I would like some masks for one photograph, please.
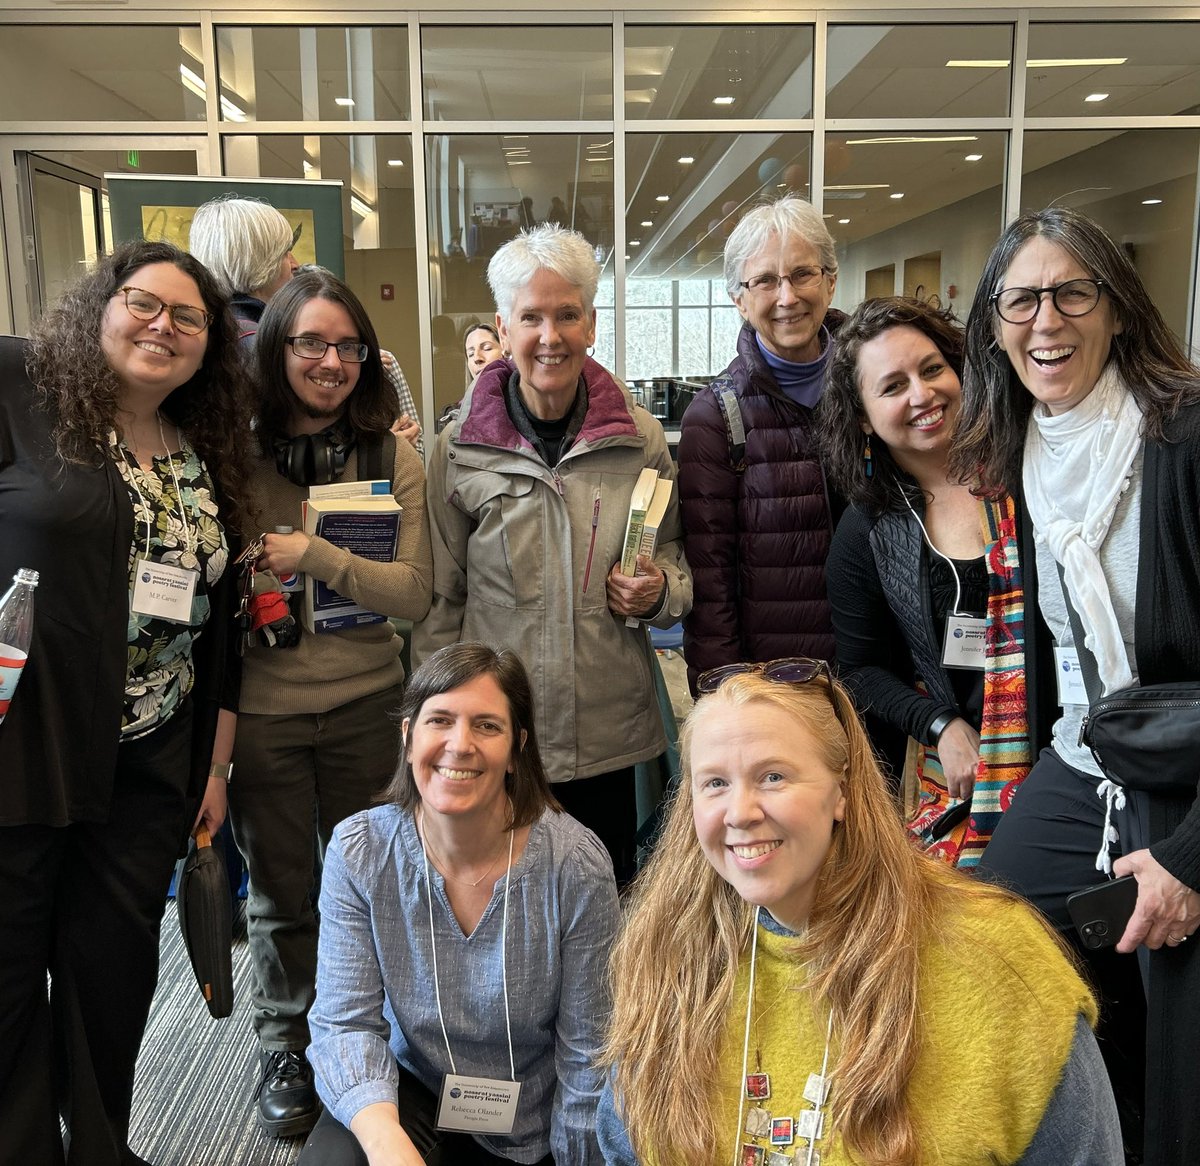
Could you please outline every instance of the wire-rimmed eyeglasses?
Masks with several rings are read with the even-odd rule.
[[[351,363],[361,363],[367,360],[369,349],[367,344],[355,341],[329,342],[313,336],[290,336],[285,338],[296,356],[304,359],[317,360],[323,359],[328,349],[333,346],[340,361]]]
[[[165,309],[173,327],[183,334],[198,335],[208,328],[214,318],[211,313],[197,306],[182,304],[168,304],[155,295],[142,289],[127,285],[116,290],[123,295],[125,308],[135,319],[147,322],[156,319]]]
[[[1057,311],[1065,317],[1079,317],[1087,315],[1097,307],[1103,290],[1106,286],[1104,281],[1087,278],[1077,278],[1055,285],[1040,288],[1012,287],[999,290],[989,297],[1001,319],[1013,324],[1029,323],[1036,318],[1044,301],[1043,297],[1049,293]]]
[[[752,292],[765,294],[777,292],[785,280],[790,284],[793,290],[798,291],[815,287],[830,270],[823,267],[799,267],[783,276],[773,273],[765,273],[744,281],[739,281],[739,286]]]

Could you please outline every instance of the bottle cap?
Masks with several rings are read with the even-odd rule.
[[[37,587],[39,580],[39,572],[35,570],[22,568],[18,570],[16,574],[13,578],[14,583],[23,584],[27,584],[33,587]]]
[[[274,527],[274,533],[282,535],[290,534],[294,532],[294,528],[289,525],[278,525]]]

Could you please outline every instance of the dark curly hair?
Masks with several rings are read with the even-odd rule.
[[[909,480],[899,467],[884,441],[876,439],[871,446],[874,473],[870,478],[864,473],[864,412],[858,370],[859,356],[864,345],[894,327],[911,327],[926,336],[938,349],[948,365],[961,380],[965,337],[963,328],[952,313],[916,299],[904,297],[884,297],[865,300],[839,328],[817,413],[817,422],[827,473],[844,496],[853,504],[876,516],[901,504],[901,484]]]
[[[999,319],[990,296],[1003,287],[1005,276],[1020,249],[1034,237],[1042,237],[1069,253],[1091,278],[1101,281],[1122,331],[1111,338],[1110,356],[1142,411],[1144,436],[1153,441],[1163,440],[1165,423],[1181,405],[1200,398],[1200,374],[1150,298],[1127,253],[1092,219],[1071,207],[1057,206],[1025,213],[1008,226],[992,250],[981,275],[967,321],[967,358],[963,381],[963,402],[951,451],[951,467],[965,479],[978,479],[985,494],[1019,484],[1026,431],[1035,399],[1022,384],[999,340]]]
[[[510,649],[495,650],[481,642],[452,643],[431,654],[408,679],[396,720],[414,722],[427,701],[486,675],[493,677],[508,703],[513,737],[513,769],[505,778],[511,806],[510,830],[533,824],[545,810],[562,810],[548,782],[539,751],[533,712],[533,697],[528,674],[519,656]],[[421,802],[407,748],[403,751],[397,771],[382,798],[414,813]]]
[[[289,422],[296,397],[287,378],[286,359],[287,337],[292,334],[297,315],[309,300],[320,298],[340,305],[347,311],[360,341],[368,346],[367,360],[359,365],[359,377],[346,405],[345,418],[357,438],[390,429],[396,410],[396,394],[384,377],[377,334],[361,301],[343,281],[324,268],[309,265],[299,270],[269,302],[261,318],[255,340],[253,372],[257,414],[257,434],[263,454],[272,457],[275,438],[289,436]]]
[[[93,466],[103,463],[111,430],[120,429],[118,417],[121,381],[108,362],[101,343],[103,317],[113,296],[144,267],[167,262],[193,279],[211,316],[203,362],[193,376],[167,396],[159,409],[179,429],[206,464],[221,492],[222,520],[245,535],[247,526],[246,493],[250,424],[244,389],[244,374],[237,344],[238,331],[226,297],[210,272],[191,255],[168,243],[138,241],[122,243],[71,287],[33,327],[28,346],[27,371],[53,421],[52,431],[58,455],[68,462]]]

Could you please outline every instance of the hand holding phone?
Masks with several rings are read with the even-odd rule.
[[[1114,946],[1121,938],[1135,909],[1138,892],[1137,880],[1132,874],[1073,893],[1067,897],[1067,908],[1073,923],[1085,947],[1091,950]]]

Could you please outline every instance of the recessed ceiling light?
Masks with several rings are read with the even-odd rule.
[[[695,159],[694,157],[685,155],[678,158],[679,164],[688,165],[694,163]]]
[[[1148,199],[1142,200],[1142,205],[1146,205],[1149,206],[1162,204],[1163,200],[1158,198],[1152,198]]]
[[[977,162],[983,159],[983,155],[976,153],[974,154],[969,154],[964,157],[964,160],[968,162]]]
[[[648,220],[644,220],[640,222],[640,226],[648,228],[653,226],[652,221]]]
[[[735,99],[731,96],[717,96],[711,102],[716,105],[727,106],[733,104]]]
[[[656,197],[656,201],[661,203],[665,203],[669,201],[669,195],[661,194]]]
[[[889,197],[894,200],[899,200],[904,198],[905,194],[902,192],[893,192]]]
[[[1097,67],[1119,65],[1126,63],[1127,58],[1053,58],[1049,59],[1029,59],[1028,68],[1075,67]],[[1005,68],[1011,63],[1008,59],[958,59],[946,61],[946,67],[977,68]]]
[[[1097,103],[1108,99],[1109,95],[1108,93],[1093,93],[1086,96],[1084,100],[1088,103]]]
[[[335,104],[342,107],[352,107],[356,104],[353,99],[349,97],[335,97]]]
[[[390,167],[403,167],[405,164],[404,160],[400,159],[389,159],[386,164]]]
[[[848,218],[842,218],[838,220],[838,223],[842,225],[847,225],[852,221]]]
[[[636,247],[641,245],[641,241],[638,239],[632,239],[629,246]]]

